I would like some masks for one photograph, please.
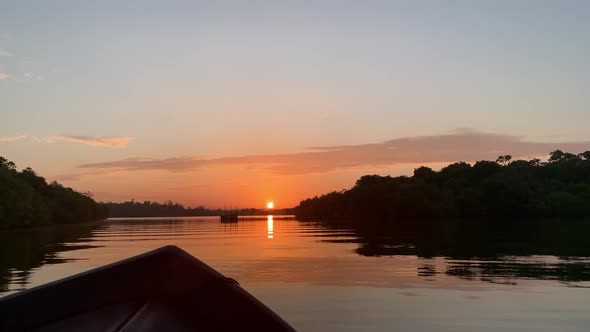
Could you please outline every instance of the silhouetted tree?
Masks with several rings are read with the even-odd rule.
[[[496,161],[498,163],[505,166],[505,165],[509,164],[512,159],[512,156],[510,155],[502,155],[498,157]]]
[[[565,160],[574,160],[580,158],[576,155],[571,153],[567,153],[560,150],[555,150],[550,153],[549,163],[554,163]]]
[[[16,165],[14,162],[10,161],[5,158],[1,156],[0,157],[0,167],[10,170],[14,170],[16,169]]]
[[[20,172],[16,171],[16,165],[5,158],[0,157],[0,228],[17,227],[58,223],[74,223],[105,218],[108,214],[105,206],[96,202],[87,195],[79,193],[70,188],[65,188],[56,182],[48,184],[44,178],[37,175],[33,169],[26,168]]]
[[[532,166],[541,166],[542,164],[541,160],[537,158],[534,158],[528,161],[528,163]]]
[[[472,166],[463,162],[453,163],[436,172],[426,167],[415,168],[413,177],[402,176],[398,177],[371,175],[362,176],[352,189],[328,194],[301,201],[295,209],[296,215],[303,219],[350,219],[378,225],[407,223],[407,220],[441,218],[492,218],[525,220],[532,218],[556,217],[561,218],[590,218],[590,152],[576,155],[558,150],[552,152],[548,163],[542,163],[539,159],[527,160],[513,160],[510,155],[500,156],[496,162],[488,161],[479,161]]]
[[[432,179],[433,177],[436,173],[435,171],[428,167],[423,166],[414,170],[414,178],[428,180]]]

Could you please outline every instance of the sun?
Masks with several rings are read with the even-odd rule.
[[[269,201],[266,205],[268,209],[270,209],[274,208],[274,203]]]

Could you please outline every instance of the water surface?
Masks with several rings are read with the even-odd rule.
[[[510,240],[511,246],[494,249],[494,253],[487,256],[483,242],[477,239],[468,245],[452,246],[457,240],[439,242],[431,235],[419,239],[396,236],[382,236],[379,240],[346,228],[326,227],[319,223],[300,222],[291,217],[276,216],[259,218],[241,218],[238,223],[224,224],[217,218],[169,218],[113,219],[100,223],[0,232],[0,296],[5,295],[113,262],[169,244],[177,245],[224,274],[239,281],[241,285],[278,313],[299,331],[472,331],[476,329],[480,331],[586,331],[590,323],[589,259],[584,254],[588,248],[567,248],[566,252],[551,249],[549,245],[523,245]]]

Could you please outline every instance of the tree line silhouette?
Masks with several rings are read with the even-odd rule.
[[[107,218],[108,212],[106,206],[94,201],[89,193],[81,193],[62,185],[55,181],[48,184],[44,178],[37,175],[34,170],[28,167],[19,172],[15,163],[0,156],[0,228],[10,228],[54,224],[71,224]]]
[[[119,203],[109,202],[104,204],[109,208],[110,213],[109,217],[172,217],[195,216],[219,216],[229,214],[235,214],[244,216],[251,215],[266,215],[269,211],[253,208],[227,209],[212,209],[202,206],[192,207],[186,207],[181,204],[170,201],[161,203],[149,201],[140,202],[133,200]],[[284,213],[284,210],[273,210],[273,213],[278,214]]]
[[[473,165],[463,162],[453,163],[443,168],[438,172],[423,166],[414,170],[413,176],[405,176],[393,177],[389,176],[367,175],[360,178],[353,188],[304,200],[295,208],[295,214],[302,219],[335,220],[348,220],[357,224],[394,224],[413,219],[450,219],[489,218],[507,220],[545,218],[590,218],[590,150],[577,155],[556,150],[551,152],[548,161],[544,162],[538,159],[526,160],[513,160],[510,155],[502,155],[495,161],[478,161]]]

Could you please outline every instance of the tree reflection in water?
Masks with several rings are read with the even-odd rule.
[[[410,225],[387,227],[357,228],[353,229],[359,236],[356,253],[363,256],[386,256],[409,255],[425,258],[444,257],[445,267],[441,272],[429,259],[422,260],[416,275],[423,277],[430,277],[440,273],[468,280],[477,280],[505,284],[514,284],[518,279],[552,280],[563,282],[571,286],[586,287],[579,282],[590,281],[590,233],[590,222],[577,222],[539,221],[514,224],[503,222],[430,221],[414,223]],[[327,227],[342,227],[342,225],[334,226],[323,225]],[[328,242],[339,242],[329,238]]]
[[[17,290],[24,289],[29,282],[33,270],[47,264],[58,264],[68,260],[59,257],[59,253],[72,250],[96,247],[90,244],[92,232],[101,227],[101,223],[95,223],[46,227],[40,228],[5,231],[0,231],[0,293],[8,291],[8,285],[13,285]]]

